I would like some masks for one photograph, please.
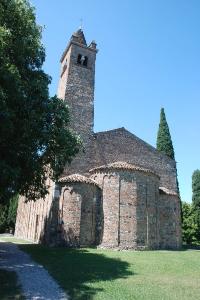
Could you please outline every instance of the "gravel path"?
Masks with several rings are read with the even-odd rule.
[[[17,273],[19,280],[21,286],[25,297],[29,300],[68,300],[69,298],[61,289],[58,285],[44,268],[44,267],[32,261],[30,257],[25,253],[18,248],[15,244],[4,242],[0,242],[0,269],[5,269],[9,271],[14,271]]]

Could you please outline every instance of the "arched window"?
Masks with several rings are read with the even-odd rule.
[[[82,55],[80,54],[79,54],[77,59],[77,63],[80,64],[81,64],[81,59]]]
[[[88,57],[87,56],[83,57],[85,58],[83,62],[83,64],[86,68],[87,67],[88,59]]]
[[[77,64],[79,64],[83,66],[87,67],[88,61],[88,57],[83,55],[79,54],[77,58]]]

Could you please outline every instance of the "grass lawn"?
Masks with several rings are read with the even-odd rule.
[[[9,237],[5,236],[6,237],[0,236],[0,243],[1,241],[5,242],[9,242],[19,244],[30,244],[32,243],[28,241],[23,239],[19,239],[12,236]]]
[[[17,277],[15,272],[9,272],[5,270],[0,269],[0,299],[3,300],[9,300],[7,299],[14,300],[19,300],[25,299],[22,295],[21,290],[17,282]]]
[[[57,281],[63,289],[67,291],[74,300],[81,300],[85,299],[90,300],[124,300],[128,299],[133,300],[193,300],[200,299],[200,251],[196,250],[178,251],[150,251],[138,252],[89,249],[72,250],[63,248],[50,248],[38,245],[20,245],[20,248],[31,254],[34,260],[42,264]]]

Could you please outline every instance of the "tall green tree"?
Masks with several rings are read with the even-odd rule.
[[[64,102],[56,97],[50,98],[48,89],[51,79],[41,68],[45,59],[45,51],[41,41],[41,27],[36,24],[34,10],[27,0],[0,0],[0,146],[0,203],[4,203],[14,195],[19,193],[31,199],[42,197],[47,193],[47,176],[56,181],[61,173],[66,163],[71,161],[74,155],[78,152],[80,144],[79,140],[69,129],[69,112]]]
[[[198,169],[194,171],[192,177],[192,200],[194,209],[195,219],[197,226],[197,232],[196,236],[198,241],[200,242],[200,170]]]
[[[194,206],[200,209],[200,170],[198,169],[194,171],[192,177],[192,199]]]
[[[16,216],[17,212],[18,202],[19,195],[16,194],[4,204],[0,204],[0,233],[7,231],[11,231],[14,232],[15,226]]]
[[[166,118],[164,108],[161,108],[160,116],[160,120],[158,132],[157,137],[157,150],[163,153],[172,159],[175,159],[175,156],[174,149],[169,128]],[[176,174],[177,190],[180,197],[180,195],[179,186],[177,168],[176,170]],[[180,198],[181,216],[181,218],[183,221],[182,205],[181,199]]]
[[[14,232],[15,225],[17,212],[18,203],[19,195],[17,194],[15,195],[10,199],[8,208],[7,217],[7,227],[13,231]]]
[[[0,203],[0,233],[4,233],[7,227],[7,217],[8,209],[8,205],[4,205]]]
[[[160,117],[160,122],[157,137],[157,150],[158,150],[173,159],[175,158],[174,151],[174,150],[170,133],[168,124],[166,118],[164,108],[161,108]]]
[[[184,202],[182,204],[182,234],[183,242],[187,244],[188,245],[194,245],[198,244],[198,241],[196,236],[197,230],[197,224],[196,224],[194,211],[192,203],[188,203]]]

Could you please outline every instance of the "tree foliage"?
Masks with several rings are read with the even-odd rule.
[[[157,150],[163,153],[173,159],[175,159],[175,155],[172,141],[170,133],[168,124],[167,122],[165,113],[164,108],[161,108],[160,116],[160,120],[158,132],[157,137]],[[176,175],[177,191],[180,197],[179,185],[177,169],[176,170]],[[180,198],[181,215],[181,219],[183,219],[182,208],[182,203]]]
[[[11,228],[14,231],[16,219],[17,211],[19,196],[17,193],[16,195],[15,195],[10,199],[8,208],[7,217],[7,227]]]
[[[188,244],[199,245],[200,245],[200,170],[196,169],[193,173],[192,178],[192,204],[183,202],[182,209],[183,218],[182,225],[183,241]]]
[[[192,200],[195,207],[200,209],[200,169],[199,171],[198,169],[194,171],[192,177],[192,193],[193,191]]]
[[[45,52],[41,42],[41,28],[36,24],[34,10],[26,0],[0,0],[0,141],[1,145],[0,152],[0,203],[6,202],[13,195],[17,193],[24,195],[30,199],[35,199],[39,197],[43,197],[47,192],[46,180],[48,176],[56,181],[62,171],[66,163],[71,161],[74,155],[78,152],[80,143],[78,138],[69,130],[69,113],[65,103],[56,97],[49,98],[48,86],[52,79],[42,70],[42,66],[45,59]]]
[[[4,233],[7,227],[7,213],[8,209],[7,205],[0,204],[0,233]]]
[[[13,232],[14,232],[15,226],[16,217],[17,213],[17,209],[18,203],[19,195],[14,195],[13,198],[12,196],[8,202],[4,204],[0,204],[0,233],[2,233],[6,231]]]
[[[200,169],[199,171],[198,169],[194,171],[192,177],[192,200],[194,209],[195,219],[197,226],[197,238],[200,242]]]
[[[194,245],[198,244],[197,233],[197,225],[195,219],[195,215],[193,207],[193,205],[189,203],[183,202],[182,205],[182,234],[183,242],[189,245],[195,244]]]
[[[168,124],[166,118],[164,108],[161,108],[160,117],[160,121],[159,128],[157,136],[157,150],[158,150],[173,159],[175,158],[174,151],[174,150],[170,133]]]

